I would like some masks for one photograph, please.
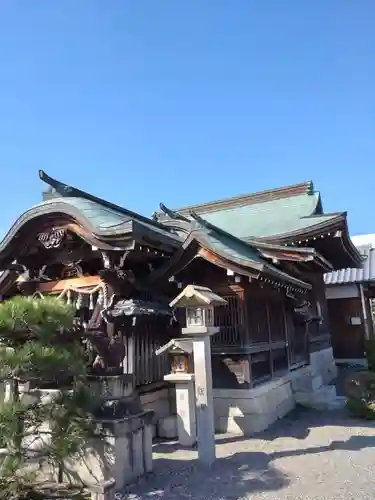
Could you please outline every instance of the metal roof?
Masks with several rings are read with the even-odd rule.
[[[362,256],[363,254],[364,260],[361,268],[347,268],[324,274],[324,281],[326,285],[338,285],[354,283],[363,283],[375,281],[375,248],[372,248],[371,244],[358,246],[356,247]]]

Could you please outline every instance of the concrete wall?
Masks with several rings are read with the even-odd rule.
[[[296,405],[296,393],[300,394],[302,392],[307,395],[321,388],[322,384],[328,384],[337,374],[332,348],[328,348],[311,354],[310,359],[311,364],[291,372],[282,377],[270,381],[252,389],[213,389],[215,424],[216,432],[225,432],[248,436],[266,429],[276,421],[289,413]],[[175,390],[172,385],[169,390],[163,389],[141,396],[144,409],[152,409],[156,411],[155,422],[159,421],[158,429],[161,437],[171,438],[177,435],[177,426],[171,415],[175,415]]]
[[[153,410],[155,413],[153,420],[152,429],[153,437],[157,436],[157,422],[170,416],[176,414],[176,404],[175,389],[173,385],[169,387],[154,388],[151,386],[149,387],[145,386],[141,388],[141,393],[140,397],[143,410]]]
[[[323,385],[329,384],[337,375],[337,369],[335,361],[332,347],[327,348],[310,354],[310,364],[313,377],[319,374],[322,378]]]
[[[295,406],[295,402],[293,384],[296,379],[302,380],[310,378],[311,372],[309,367],[305,367],[289,373],[283,377],[276,379],[252,389],[244,390],[240,389],[230,390],[214,389],[215,428],[217,432],[225,432],[244,435],[248,436],[266,429],[270,425],[290,412]]]
[[[360,296],[358,286],[355,284],[350,284],[348,285],[338,285],[326,286],[325,292],[327,300],[341,299],[348,298],[355,298]]]

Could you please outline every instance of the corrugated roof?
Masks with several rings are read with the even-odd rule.
[[[337,285],[353,283],[362,283],[374,281],[375,283],[375,248],[372,248],[372,245],[362,245],[357,247],[359,251],[363,256],[364,260],[361,268],[347,268],[324,274],[324,281],[326,285]]]

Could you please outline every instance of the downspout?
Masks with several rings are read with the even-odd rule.
[[[362,282],[360,285],[359,283],[361,302],[362,308],[364,321],[365,331],[365,336],[366,340],[369,340],[370,336],[367,311],[364,292],[364,288]]]

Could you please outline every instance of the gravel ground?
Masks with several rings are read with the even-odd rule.
[[[155,444],[154,449],[154,473],[131,487],[118,498],[129,500],[185,500],[198,500],[275,499],[280,500],[307,499],[351,499],[362,500],[375,498],[375,424],[349,419],[344,412],[317,412],[309,410],[297,410],[266,431],[250,439],[227,435],[217,435],[217,459],[211,470],[201,470],[196,461],[196,451],[179,449],[175,443]]]

